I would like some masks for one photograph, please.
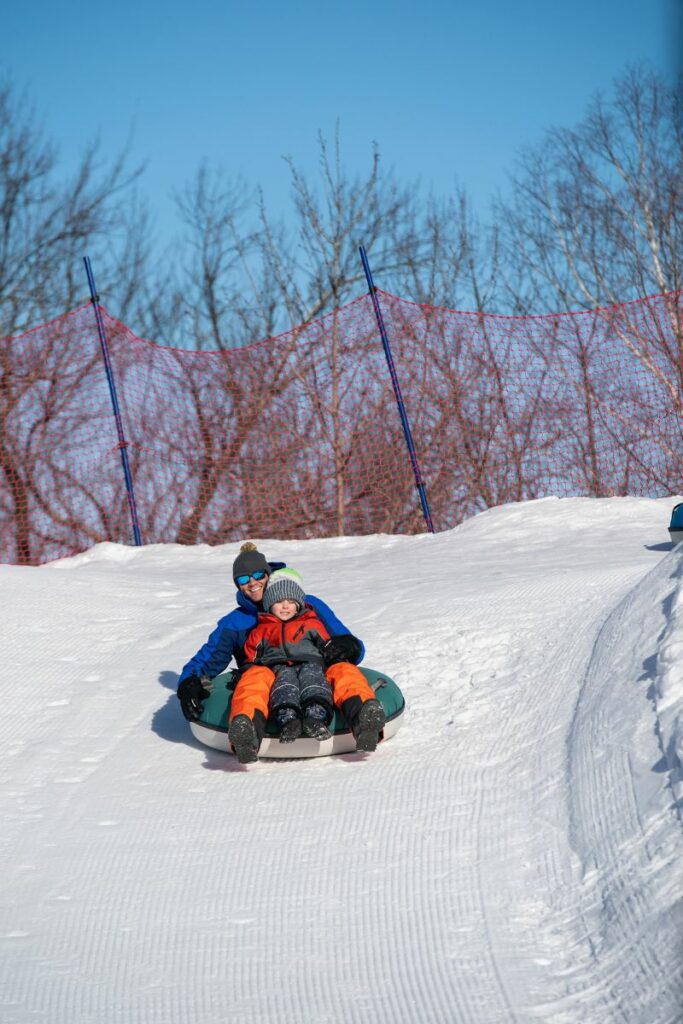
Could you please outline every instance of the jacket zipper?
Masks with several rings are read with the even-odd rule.
[[[281,622],[281,646],[286,656],[289,652],[287,650],[287,643],[285,637],[285,632],[286,622]],[[304,623],[301,623],[298,629],[294,635],[292,639],[292,643],[294,643],[299,634],[304,630]]]

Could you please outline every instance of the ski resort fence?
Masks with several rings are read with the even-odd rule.
[[[121,445],[126,446],[143,543],[215,544],[246,538],[301,538],[422,531],[426,527],[369,295],[320,319],[246,348],[217,352],[172,349],[141,339],[102,309],[102,318],[118,393],[124,441],[117,433],[91,305],[0,343],[0,561],[35,565],[85,549],[99,541],[132,542],[130,508],[121,468]],[[667,495],[681,493],[683,473],[683,362],[680,293],[668,294],[589,312],[523,317],[468,313],[415,304],[378,290],[435,529],[445,530],[487,507],[545,496]]]

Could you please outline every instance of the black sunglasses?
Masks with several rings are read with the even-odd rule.
[[[251,578],[256,581],[264,579],[268,574],[264,571],[256,571],[250,574],[243,574],[235,577],[234,582],[239,586],[243,586],[247,584]]]

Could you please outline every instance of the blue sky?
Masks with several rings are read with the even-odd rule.
[[[467,189],[482,216],[491,192],[502,189],[518,148],[541,140],[545,128],[576,123],[596,90],[607,91],[626,64],[645,60],[666,74],[673,73],[679,54],[680,0],[577,0],[569,5],[543,0],[480,0],[479,4],[437,0],[328,4],[304,0],[288,4],[196,1],[192,3],[120,0],[114,6],[76,1],[61,5],[43,1],[2,5],[0,70],[31,98],[47,132],[58,143],[65,168],[72,167],[88,141],[98,134],[115,151],[131,136],[133,160],[148,164],[141,185],[158,220],[161,241],[175,229],[170,195],[188,180],[203,159],[261,186],[274,215],[287,208],[288,178],[282,155],[291,155],[303,169],[316,173],[318,130],[331,137],[339,120],[344,160],[351,171],[368,168],[373,139],[401,181],[420,178],[425,187],[444,193],[457,181]]]

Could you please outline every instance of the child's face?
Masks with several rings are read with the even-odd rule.
[[[281,621],[287,621],[295,616],[298,611],[298,606],[295,601],[289,599],[285,599],[272,604],[270,611]]]

